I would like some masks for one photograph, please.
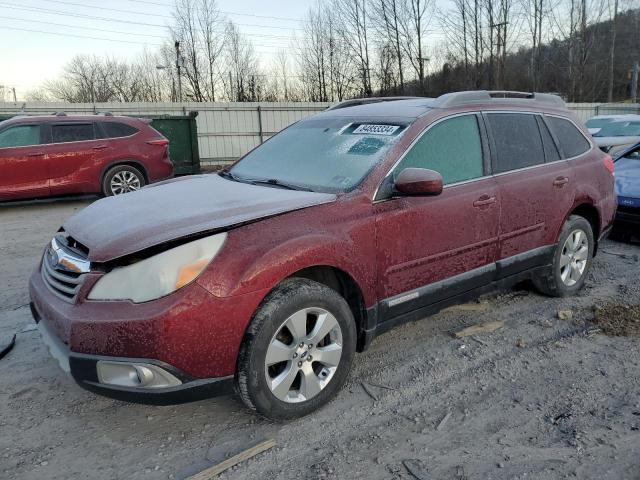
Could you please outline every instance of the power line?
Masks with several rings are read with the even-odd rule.
[[[28,32],[45,34],[68,37],[88,39],[133,44],[145,45],[161,47],[164,45],[160,44],[150,43],[144,42],[138,42],[126,40],[113,39],[101,37],[97,37],[81,35],[77,35],[68,33],[52,32],[31,29],[27,29],[15,27],[5,26],[0,26],[0,28],[5,29],[11,30]]]
[[[167,36],[148,34],[132,32],[128,32],[105,29],[102,29],[94,27],[86,27],[75,25],[64,24],[45,21],[34,20],[12,17],[7,17],[5,16],[0,19],[3,20],[9,20],[18,21],[48,25],[79,29],[95,31],[118,34],[131,35],[151,37],[163,39],[167,40]]]
[[[139,15],[159,17],[173,19],[174,17],[170,15],[148,12],[144,12],[112,8],[101,6],[90,5],[62,0],[40,0],[47,2],[78,7],[98,9],[102,11],[110,11],[120,13]],[[238,25],[243,26],[259,28],[265,28],[289,30],[300,30],[300,28],[269,25],[250,24],[238,23]]]
[[[49,14],[58,16],[79,18],[95,20],[114,23],[137,25],[167,29],[168,25],[159,24],[129,20],[123,20],[110,17],[102,17],[93,15],[71,12],[54,10],[38,7],[26,7],[16,4],[1,2],[0,6],[5,6],[17,10],[32,12]],[[243,35],[268,38],[272,38],[291,39],[291,36],[269,34],[257,33],[243,33]],[[224,31],[216,30],[216,33],[224,34]],[[201,31],[199,28],[195,30]]]
[[[253,14],[236,12],[226,11],[221,10],[220,12],[224,14],[236,16],[244,16],[249,17],[271,19],[287,21],[301,22],[302,20],[298,18],[288,17],[274,16]],[[159,6],[174,7],[176,4],[171,4],[165,3],[155,2],[147,0],[124,0],[133,3],[139,3]]]

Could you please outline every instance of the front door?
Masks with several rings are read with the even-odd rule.
[[[486,152],[482,138],[478,115],[468,114],[444,119],[431,126],[412,146],[385,181],[390,182],[405,168],[414,167],[432,169],[442,174],[445,186],[441,195],[432,197],[406,197],[389,194],[389,198],[375,202],[379,296],[382,300],[380,314],[383,321],[472,289],[491,280],[495,272],[495,265],[500,205],[499,193],[495,180],[487,175]]]
[[[48,159],[41,144],[41,126],[36,124],[31,125],[25,124],[20,124],[7,127],[0,132],[0,200],[5,200],[38,197],[49,195],[49,182]]]

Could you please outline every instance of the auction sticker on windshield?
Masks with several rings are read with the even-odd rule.
[[[394,125],[388,125],[366,124],[362,124],[355,129],[352,133],[355,134],[360,134],[383,135],[392,135],[401,127]]]

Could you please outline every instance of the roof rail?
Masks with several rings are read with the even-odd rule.
[[[359,98],[342,101],[338,103],[327,108],[327,110],[334,110],[349,107],[368,104],[375,103],[403,100],[416,99],[425,97],[405,96],[397,96],[395,97],[375,97]]]
[[[93,114],[95,115],[104,116],[112,116],[114,115],[110,112],[97,112]]]
[[[68,115],[64,112],[54,112],[52,115],[60,117],[61,116],[66,116]]]
[[[536,102],[554,106],[560,108],[566,108],[565,102],[559,95],[531,92],[503,91],[492,91],[480,90],[478,91],[468,91],[454,92],[442,95],[436,99],[434,106],[440,108],[451,107],[473,103],[498,102],[503,103],[510,103],[522,101],[523,103]]]

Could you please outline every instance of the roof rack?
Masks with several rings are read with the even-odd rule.
[[[503,103],[510,103],[522,101],[527,103],[532,102],[536,102],[554,106],[560,108],[566,108],[564,101],[559,95],[552,94],[529,92],[507,91],[491,91],[481,90],[479,91],[468,91],[454,92],[442,95],[435,100],[434,107],[440,108],[451,107],[473,103],[498,102]]]
[[[110,117],[114,115],[110,112],[97,112],[93,114],[95,115],[104,116],[108,116]]]
[[[51,115],[55,116],[59,116],[58,117],[62,116],[66,116],[68,115],[64,112],[55,112]]]
[[[395,97],[375,97],[359,98],[347,100],[338,103],[327,108],[327,110],[334,110],[349,107],[368,104],[375,103],[403,100],[416,99],[425,97],[405,96],[397,96]]]

